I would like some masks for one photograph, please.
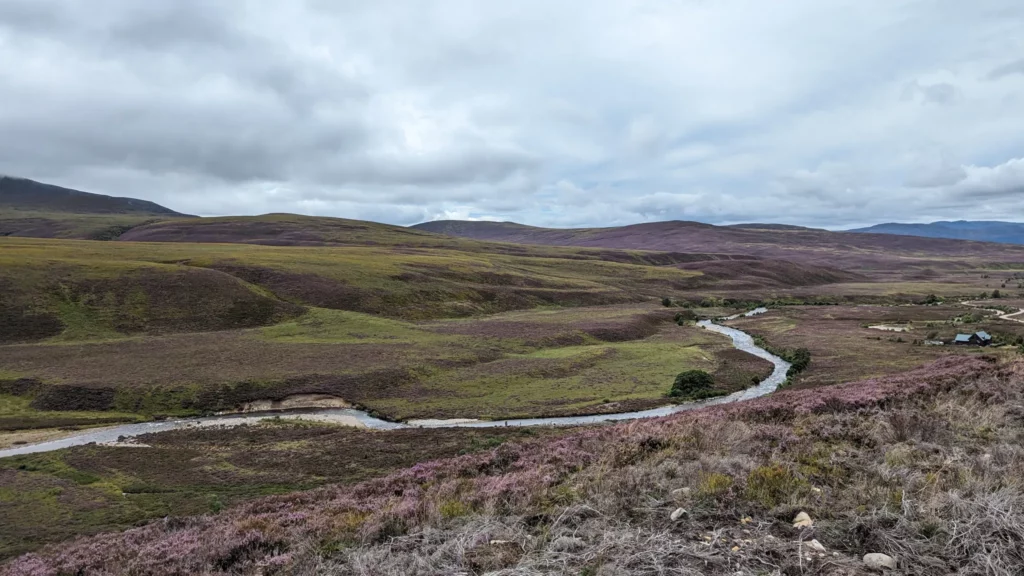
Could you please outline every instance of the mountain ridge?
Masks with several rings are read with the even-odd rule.
[[[971,257],[993,262],[1024,259],[1024,248],[988,242],[891,234],[836,231],[787,226],[775,227],[761,224],[732,226],[722,226],[686,221],[649,222],[617,227],[560,229],[531,227],[514,223],[446,220],[414,225],[415,229],[488,241],[569,246],[651,250],[673,252],[706,252],[746,254],[761,257],[853,269],[902,270],[909,266],[944,266],[942,259],[950,257]]]
[[[979,221],[958,220],[954,221],[938,221],[927,223],[906,223],[892,222],[848,230],[853,233],[876,233],[933,238],[979,241],[1024,245],[1024,223],[1003,221]]]
[[[22,211],[79,214],[131,214],[178,217],[189,216],[150,201],[127,197],[121,197],[87,192],[40,182],[22,177],[0,174],[0,207]]]

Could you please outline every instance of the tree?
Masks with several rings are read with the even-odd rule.
[[[805,370],[809,365],[811,361],[811,352],[806,348],[799,348],[788,351],[783,356],[784,359],[791,363],[791,367],[787,375],[790,377],[794,376]]]
[[[664,307],[671,307],[672,305],[672,300],[668,297],[664,297],[661,302]]]
[[[997,299],[1001,298],[1001,294],[999,290],[998,289],[993,291],[991,296],[993,299]]]
[[[698,319],[697,315],[691,310],[686,310],[675,313],[674,320],[678,325],[682,326],[690,322],[696,322]]]
[[[691,370],[678,374],[674,382],[670,392],[670,396],[675,397],[701,397],[706,396],[711,389],[714,383],[713,377],[708,373],[702,370]]]

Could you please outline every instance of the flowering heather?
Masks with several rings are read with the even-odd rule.
[[[216,515],[159,521],[125,532],[85,538],[13,560],[0,573],[10,576],[145,574],[149,575],[290,573],[425,574],[504,568],[510,562],[545,573],[594,567],[593,574],[661,573],[638,554],[644,546],[666,546],[665,559],[686,567],[699,560],[708,572],[735,573],[738,566],[798,572],[790,560],[824,569],[818,560],[805,560],[794,543],[805,537],[787,526],[796,505],[824,519],[816,537],[844,553],[835,566],[864,551],[899,552],[907,573],[929,574],[929,563],[940,561],[970,573],[977,560],[969,545],[976,540],[1012,527],[1015,516],[998,516],[1021,499],[1015,488],[987,501],[992,516],[950,535],[944,519],[961,517],[964,502],[950,497],[973,468],[954,474],[952,467],[904,471],[930,457],[919,443],[946,441],[953,459],[974,462],[980,449],[1002,468],[977,473],[979,488],[997,485],[993,477],[1020,472],[1024,458],[1008,443],[989,446],[1011,430],[1006,406],[1021,400],[1022,363],[1001,365],[987,358],[949,358],[910,373],[815,390],[790,390],[741,404],[707,408],[663,418],[588,429],[560,438],[505,444],[489,452],[421,463],[386,477],[349,487],[332,487],[256,501]],[[1008,574],[1020,534],[990,548],[991,574]],[[737,526],[735,550],[712,545],[729,534],[718,532],[709,545],[703,535],[717,526]],[[504,534],[521,539],[519,549],[491,554],[486,539]],[[667,525],[668,511],[684,505],[693,516],[675,528]],[[934,523],[942,540],[917,541],[903,532],[925,529]],[[984,437],[970,418],[991,419]],[[912,506],[911,489],[917,499],[932,494],[919,511]],[[741,536],[739,518],[758,517]],[[867,518],[851,512],[861,508],[878,510]],[[676,486],[686,486],[686,495],[669,495]],[[527,527],[539,524],[547,528],[530,535]],[[600,572],[596,561],[620,571]],[[757,559],[742,550],[758,551]]]

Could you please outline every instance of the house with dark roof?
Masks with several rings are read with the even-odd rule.
[[[980,331],[973,334],[957,334],[953,340],[953,344],[958,345],[964,345],[987,346],[992,343],[992,338],[986,331]]]

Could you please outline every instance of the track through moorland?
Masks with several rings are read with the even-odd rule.
[[[142,435],[196,427],[233,427],[275,418],[306,419],[383,430],[406,428],[461,428],[551,426],[572,426],[592,424],[609,421],[623,421],[664,416],[691,409],[748,400],[766,395],[776,390],[786,379],[790,364],[781,358],[756,345],[752,337],[743,331],[702,320],[699,325],[705,329],[729,336],[735,348],[772,362],[774,369],[770,376],[753,387],[713,399],[675,404],[647,410],[594,415],[500,420],[457,419],[453,420],[414,420],[404,423],[391,422],[374,417],[364,411],[353,409],[304,410],[241,414],[229,414],[209,417],[129,424],[94,430],[52,441],[20,446],[0,451],[0,458],[51,451],[94,443],[113,443]],[[731,317],[724,320],[768,312],[764,307]]]

